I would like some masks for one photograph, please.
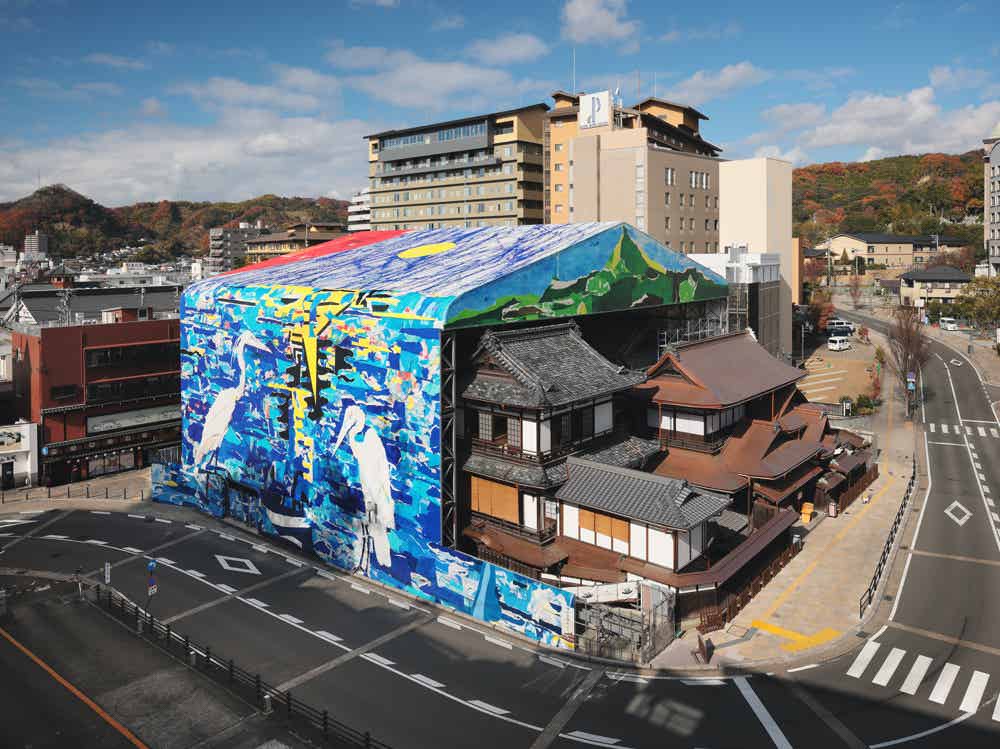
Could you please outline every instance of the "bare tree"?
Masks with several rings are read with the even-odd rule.
[[[860,276],[855,273],[850,278],[848,289],[854,309],[858,309],[860,305],[860,301],[862,292]]]
[[[896,309],[888,331],[889,354],[886,364],[901,386],[906,396],[907,414],[912,401],[907,385],[908,374],[917,372],[927,360],[930,354],[928,338],[924,332],[920,317],[920,310],[915,307],[901,306]]]

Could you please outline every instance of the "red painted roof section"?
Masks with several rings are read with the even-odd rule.
[[[370,245],[403,234],[404,230],[392,230],[388,231],[362,231],[349,233],[339,238],[292,253],[274,258],[255,264],[234,269],[218,275],[226,275],[240,273],[245,271],[263,269],[320,257],[356,248]]]

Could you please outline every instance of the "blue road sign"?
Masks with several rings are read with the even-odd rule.
[[[151,597],[157,593],[158,589],[157,583],[155,577],[150,576],[148,583],[148,590],[147,594]]]
[[[156,568],[156,564],[155,560],[150,560],[147,565],[147,569],[150,574],[152,574]]]

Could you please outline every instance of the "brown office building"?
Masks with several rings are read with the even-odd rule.
[[[16,415],[39,425],[39,482],[48,485],[76,481],[147,465],[151,451],[180,442],[180,400],[179,319],[153,319],[154,308],[120,307],[103,309],[102,324],[32,325],[13,323],[12,339],[14,394]]]
[[[331,222],[309,222],[290,225],[279,232],[261,235],[247,240],[245,255],[246,264],[253,264],[301,250],[335,239],[346,233],[346,224]]]
[[[541,103],[521,108],[411,128],[387,131],[368,136],[371,230],[387,230],[472,226],[541,224],[543,219],[542,136],[543,118],[548,106]]]
[[[699,124],[708,117],[692,107],[650,97],[630,107],[614,106],[607,92],[577,95],[559,91],[553,93],[554,107],[545,117],[545,221],[553,224],[616,220],[626,221],[680,252],[719,252],[719,148],[700,137]]]

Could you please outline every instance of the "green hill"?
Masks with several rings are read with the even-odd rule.
[[[832,162],[795,169],[793,179],[793,211],[794,233],[810,246],[836,233],[856,231],[883,231],[904,234],[941,233],[965,238],[978,251],[982,251],[983,183],[983,165],[981,151],[972,151],[959,155],[935,153],[912,156],[900,156],[855,163]]]
[[[137,243],[144,238],[150,255],[164,257],[182,254],[198,254],[207,249],[208,229],[215,226],[235,226],[240,222],[261,219],[269,226],[279,226],[304,220],[319,221],[345,220],[347,202],[325,198],[263,196],[240,202],[208,202],[166,201],[142,203],[114,208],[105,207],[63,185],[54,185],[40,189],[31,195],[10,203],[0,203],[0,243],[12,244],[20,251],[25,235],[37,228],[50,235],[50,251],[57,257],[78,257]]]

